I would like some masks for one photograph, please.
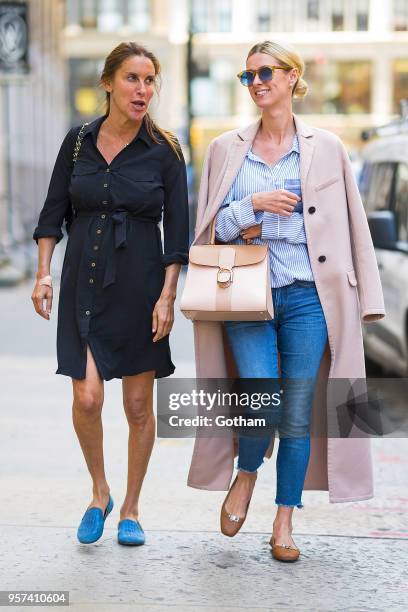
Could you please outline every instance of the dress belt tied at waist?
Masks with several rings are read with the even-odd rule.
[[[158,221],[152,218],[143,217],[135,213],[120,209],[112,212],[104,212],[78,211],[76,216],[93,217],[99,217],[104,214],[112,219],[114,235],[113,247],[110,253],[107,254],[107,262],[102,286],[105,288],[115,282],[116,278],[116,260],[115,251],[120,248],[127,248],[127,217],[129,216],[142,222],[154,223],[157,226]]]

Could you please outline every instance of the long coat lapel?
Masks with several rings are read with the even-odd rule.
[[[313,131],[294,114],[294,119],[299,142],[300,156],[300,176],[302,193],[306,195],[308,186],[307,179],[313,156],[315,146],[314,142]]]
[[[236,133],[236,139],[231,144],[227,154],[228,158],[225,167],[223,178],[217,191],[209,200],[194,242],[196,242],[211,222],[232,185],[241,167],[246,155],[250,148],[260,125],[260,118],[256,122]]]
[[[242,164],[249,147],[246,147],[247,143],[243,141],[237,140],[232,143],[228,153],[228,158],[223,178],[218,191],[213,200],[209,202],[205,212],[200,230],[200,234],[204,230],[215,215],[226,196]]]

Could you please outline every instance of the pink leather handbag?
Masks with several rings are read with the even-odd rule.
[[[210,244],[191,246],[189,253],[189,262],[186,279],[180,305],[181,311],[190,320],[217,321],[233,320],[242,321],[271,320],[274,315],[271,289],[268,250],[267,245],[253,245],[215,244],[215,218],[211,226]]]

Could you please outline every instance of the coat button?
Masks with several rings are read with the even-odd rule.
[[[322,255],[318,257],[318,261],[321,262],[325,262],[326,260],[326,256]]]
[[[316,209],[314,206],[312,206],[308,208],[308,212],[311,214],[315,213]]]
[[[101,216],[102,219],[105,219],[106,217],[105,213],[104,215],[103,213]]]
[[[96,231],[97,234],[101,234],[102,229],[101,231],[101,229],[97,229],[97,233]]]
[[[90,311],[88,310],[84,313],[88,316],[90,315]]]

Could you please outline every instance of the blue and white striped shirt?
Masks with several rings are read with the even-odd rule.
[[[265,211],[254,211],[251,198],[253,193],[284,189],[294,192],[301,197],[300,176],[300,159],[298,138],[295,133],[291,150],[286,154],[271,168],[261,158],[249,150],[235,179],[217,214],[216,225],[216,238],[223,242],[235,244],[246,244],[240,235],[241,231],[254,225],[262,223],[261,236],[251,240],[253,244],[268,244],[272,288],[281,287],[293,283],[295,279],[313,281],[314,278],[310,263],[304,226],[302,200],[298,202],[290,217],[286,217]]]

